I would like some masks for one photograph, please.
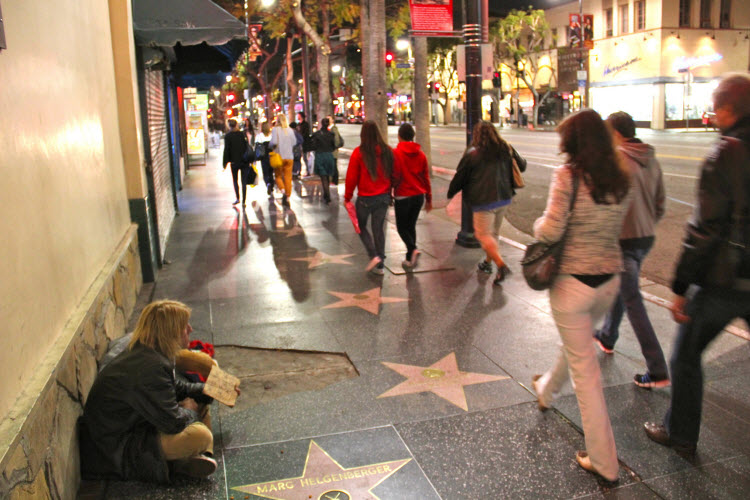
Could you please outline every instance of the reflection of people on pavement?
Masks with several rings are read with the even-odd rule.
[[[296,261],[289,258],[291,254],[302,255],[309,253],[310,249],[303,228],[299,224],[294,211],[287,207],[280,210],[276,204],[269,204],[269,219],[270,239],[273,250],[274,263],[280,276],[287,284],[292,294],[293,299],[297,302],[304,302],[309,296],[310,291],[309,272],[309,263],[302,261]]]

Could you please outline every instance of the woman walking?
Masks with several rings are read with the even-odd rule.
[[[481,121],[474,127],[472,145],[460,161],[447,193],[448,198],[452,198],[458,191],[463,191],[465,201],[471,208],[473,215],[474,234],[485,252],[485,259],[478,264],[479,270],[488,274],[492,274],[492,261],[497,265],[497,274],[492,284],[500,285],[511,271],[499,253],[498,236],[505,212],[510,204],[515,193],[512,182],[512,162],[515,161],[521,171],[525,171],[526,161],[507,142],[502,139],[493,124],[485,121]]]
[[[610,308],[619,291],[620,273],[623,269],[619,237],[629,202],[629,174],[615,152],[610,134],[599,114],[587,108],[569,117],[557,127],[561,138],[561,151],[567,155],[566,164],[554,170],[545,213],[534,223],[534,237],[543,242],[550,243],[565,239],[558,275],[550,290],[550,305],[562,342],[562,348],[554,365],[543,376],[535,376],[532,384],[537,394],[540,410],[546,410],[570,372],[581,413],[586,449],[577,453],[576,459],[581,467],[610,481],[618,480],[618,464],[614,438],[602,389],[601,374],[593,341],[594,325]]]
[[[264,121],[261,125],[260,130],[256,137],[256,160],[261,162],[261,167],[265,184],[267,188],[267,193],[270,198],[273,194],[274,179],[273,176],[273,170],[270,165],[268,153],[270,149],[269,145],[271,138],[271,128],[268,121]]]
[[[282,204],[288,205],[292,190],[293,147],[296,143],[296,137],[293,130],[289,128],[287,119],[284,114],[278,114],[276,118],[276,125],[272,131],[270,145],[282,158],[282,166],[274,171],[277,187],[284,192]]]
[[[366,271],[384,275],[384,262],[385,236],[384,232],[385,218],[390,201],[391,177],[393,170],[393,151],[383,139],[375,122],[368,120],[363,123],[360,135],[361,143],[353,152],[347,169],[345,193],[345,203],[349,203],[357,189],[356,212],[360,231],[360,238],[371,260],[366,267]],[[367,222],[372,217],[371,227],[372,236],[368,230]]]
[[[336,165],[333,153],[336,149],[335,144],[335,134],[328,129],[330,123],[328,118],[324,118],[321,122],[320,129],[313,134],[313,145],[315,154],[314,167],[314,173],[320,177],[322,186],[324,202],[329,205],[331,201],[330,192],[330,181],[335,172]]]

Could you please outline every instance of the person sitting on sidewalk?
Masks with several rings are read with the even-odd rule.
[[[647,365],[647,373],[635,375],[634,382],[637,386],[649,389],[670,386],[666,360],[645,308],[639,286],[639,276],[642,264],[654,242],[655,226],[665,213],[665,192],[662,172],[653,147],[635,137],[635,124],[630,114],[620,111],[610,115],[606,121],[612,133],[615,146],[631,175],[633,198],[625,219],[619,241],[622,252],[625,271],[621,274],[620,291],[600,330],[594,336],[602,352],[612,354],[619,335],[619,325],[626,310]]]
[[[96,378],[88,396],[80,422],[81,476],[86,479],[111,478],[167,483],[176,473],[204,479],[216,470],[217,462],[212,458],[213,442],[208,405],[214,400],[202,393],[204,383],[190,383],[175,375],[175,355],[188,346],[192,329],[189,323],[191,309],[179,302],[168,300],[152,302],[142,312],[128,348],[105,366]]]
[[[704,381],[701,363],[702,353],[734,318],[743,318],[750,323],[750,169],[750,77],[744,74],[732,74],[724,77],[713,93],[715,125],[722,131],[722,137],[702,164],[698,189],[698,203],[688,224],[672,285],[675,296],[671,306],[673,318],[680,324],[670,363],[672,379],[671,402],[662,423],[646,422],[643,427],[649,438],[688,457],[695,453],[700,432]]]
[[[419,253],[416,243],[416,225],[423,203],[428,213],[432,208],[432,197],[428,161],[419,144],[413,142],[415,131],[411,124],[405,123],[398,128],[398,144],[394,152],[395,157],[393,178],[394,198],[397,231],[407,248],[406,258],[402,263],[402,267],[407,271],[411,270],[417,266]]]

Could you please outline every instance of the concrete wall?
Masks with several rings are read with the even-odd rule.
[[[2,202],[0,263],[0,323],[3,327],[3,347],[0,351],[0,470],[0,498],[74,498],[78,474],[74,424],[94,376],[97,357],[111,339],[121,336],[142,281],[135,226],[131,226],[124,162],[139,163],[138,145],[123,151],[115,77],[109,3],[95,0],[10,0],[2,3],[7,49],[0,52],[0,198]],[[142,197],[142,179],[135,175],[130,190]],[[136,140],[137,130],[127,140]]]
[[[0,196],[2,203],[0,259],[0,322],[3,326],[3,347],[0,351],[0,363],[6,376],[0,377],[0,420],[5,417],[71,314],[130,225],[117,113],[114,72],[107,3],[95,0],[25,1],[2,2],[7,48],[0,53],[0,171]]]

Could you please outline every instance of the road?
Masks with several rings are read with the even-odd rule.
[[[656,244],[644,264],[643,276],[655,282],[665,285],[670,283],[675,262],[678,256],[685,223],[692,212],[695,202],[695,191],[699,170],[703,159],[719,136],[714,132],[692,131],[657,131],[638,129],[637,136],[655,147],[663,171],[667,196],[666,214],[657,227]],[[551,131],[535,131],[512,129],[503,129],[500,134],[515,147],[529,162],[524,178],[527,186],[519,192],[509,210],[507,219],[511,224],[524,233],[530,234],[534,220],[541,215],[546,204],[551,170],[563,162],[563,157],[558,153],[559,145],[558,135]],[[456,126],[431,127],[432,164],[443,172],[438,176],[449,180],[465,148],[466,137],[464,128]],[[347,148],[355,148],[359,142],[359,125],[339,125],[340,132],[345,139]],[[397,127],[391,126],[389,130],[389,143],[395,146]]]

